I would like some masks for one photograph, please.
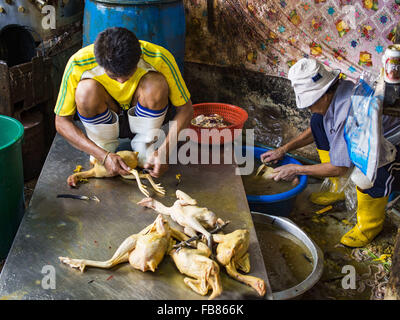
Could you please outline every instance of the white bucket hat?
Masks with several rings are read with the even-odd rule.
[[[338,69],[329,71],[320,63],[314,59],[303,58],[297,62],[289,69],[288,78],[290,80],[295,92],[296,98],[296,103],[298,108],[304,108],[309,107],[322,97],[339,76],[340,72]]]

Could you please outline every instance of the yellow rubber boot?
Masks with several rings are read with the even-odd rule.
[[[353,228],[342,237],[341,242],[343,244],[350,247],[363,247],[372,241],[382,230],[385,217],[385,208],[388,202],[388,197],[377,198],[373,198],[367,194],[363,193],[357,189],[357,198],[358,202],[357,213],[357,223],[354,228]]]
[[[310,197],[310,201],[316,204],[326,206],[338,201],[344,200],[345,198],[344,192],[338,192],[339,186],[339,178],[335,177],[328,178],[331,182],[331,186],[329,191],[311,193]],[[329,151],[317,149],[321,162],[322,163],[329,163],[330,161]]]

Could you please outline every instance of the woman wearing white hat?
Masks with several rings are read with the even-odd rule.
[[[291,141],[279,148],[267,152],[261,155],[261,161],[266,162],[275,162],[283,157],[289,151],[303,147],[315,141],[320,158],[322,164],[300,166],[292,164],[279,167],[275,169],[275,180],[291,180],[301,174],[331,178],[331,189],[326,192],[312,193],[310,200],[316,204],[327,205],[344,198],[344,194],[337,192],[338,186],[338,177],[346,174],[353,165],[350,159],[344,137],[344,128],[350,106],[354,83],[350,81],[339,79],[340,70],[329,71],[321,64],[315,60],[303,58],[290,68],[288,76],[295,92],[297,108],[309,108],[313,115],[308,129]],[[358,206],[357,211],[357,225],[342,237],[341,243],[351,247],[359,247],[367,245],[382,230],[385,214],[385,208],[394,183],[399,183],[399,179],[394,179],[394,173],[400,169],[400,148],[398,148],[396,161],[378,169],[376,180],[372,188],[365,190],[357,189]],[[384,116],[383,121],[384,133],[400,126],[400,120]]]

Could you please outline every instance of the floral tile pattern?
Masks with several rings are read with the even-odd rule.
[[[357,79],[363,70],[378,74],[381,67],[381,58],[387,46],[392,44],[395,28],[400,18],[400,0],[255,0],[214,0],[213,17],[209,16],[209,7],[206,0],[186,0],[187,16],[187,25],[196,23],[196,28],[188,27],[186,60],[217,65],[239,66],[271,75],[285,77],[290,67],[298,60],[304,57],[314,57],[331,68],[340,69],[345,76],[353,80]],[[209,28],[210,20],[217,27],[213,34]],[[199,48],[199,42],[204,46]]]

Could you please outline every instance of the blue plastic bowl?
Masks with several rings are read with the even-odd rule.
[[[295,202],[296,196],[306,188],[308,177],[302,174],[299,178],[299,184],[292,189],[288,191],[281,193],[270,195],[246,195],[250,210],[273,215],[288,217],[293,208]],[[242,151],[243,155],[246,153],[252,153],[252,149],[254,149],[254,155],[255,159],[260,159],[261,154],[272,149],[266,148],[243,146]],[[277,165],[296,164],[302,165],[301,163],[292,157],[285,156],[283,160],[279,161]]]

